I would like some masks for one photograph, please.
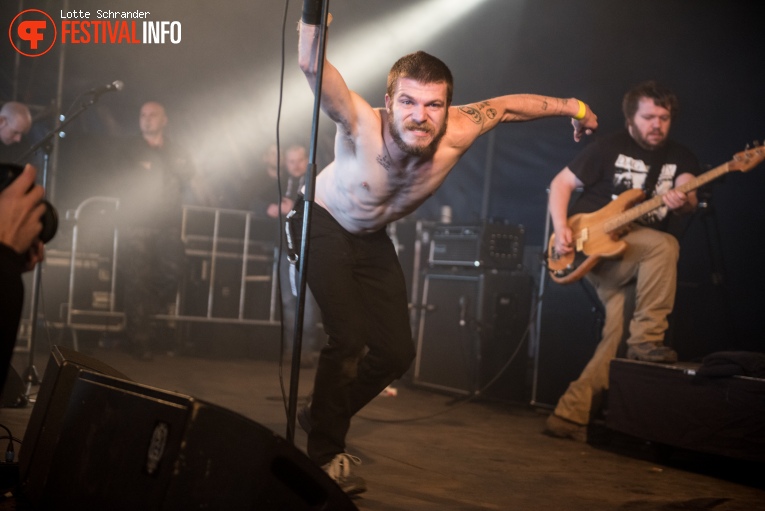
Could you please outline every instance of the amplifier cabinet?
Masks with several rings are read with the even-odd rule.
[[[484,275],[480,273],[468,274],[447,274],[430,273],[425,276],[423,287],[422,304],[418,333],[418,338],[413,379],[414,384],[458,394],[470,394],[477,388],[478,374],[477,362],[480,342],[472,321],[479,320],[482,307],[480,291],[484,284]]]
[[[421,311],[417,336],[417,348],[412,381],[415,385],[455,394],[470,395],[478,394],[490,383],[483,395],[506,401],[528,401],[526,370],[529,358],[525,335],[530,317],[531,303],[531,277],[524,272],[462,270],[458,272],[445,272],[429,271],[424,278]]]
[[[577,379],[592,356],[601,338],[604,314],[596,293],[586,278],[569,285],[560,285],[543,276],[542,285],[543,293],[537,307],[537,337],[535,345],[535,364],[532,406],[554,407],[571,382]]]

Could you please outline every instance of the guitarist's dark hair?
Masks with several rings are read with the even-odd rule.
[[[676,95],[669,89],[661,85],[653,80],[649,80],[641,83],[635,86],[626,93],[623,99],[622,108],[625,117],[625,121],[628,125],[637,111],[640,99],[644,97],[653,99],[655,104],[669,110],[673,119],[677,115],[679,108],[679,102]]]

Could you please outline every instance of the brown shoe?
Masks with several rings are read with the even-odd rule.
[[[551,413],[546,420],[546,428],[544,431],[545,434],[558,438],[565,438],[580,442],[587,443],[587,426],[572,422]]]
[[[677,362],[678,358],[677,352],[670,348],[660,343],[640,343],[629,346],[627,353],[627,358],[633,360],[637,360],[646,362],[663,363],[671,364]]]

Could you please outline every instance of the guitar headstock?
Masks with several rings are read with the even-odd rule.
[[[733,158],[729,163],[729,169],[746,172],[765,160],[765,147],[758,141],[753,141],[753,147],[750,148],[748,144],[745,150],[735,154]]]

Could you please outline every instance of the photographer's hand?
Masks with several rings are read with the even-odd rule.
[[[0,193],[0,242],[8,246],[20,254],[28,254],[30,266],[32,266],[42,258],[42,250],[40,250],[38,237],[42,228],[41,217],[45,210],[45,205],[41,203],[44,196],[44,191],[41,185],[35,185],[36,169],[30,165],[26,165],[24,171]],[[30,251],[34,244],[34,250]]]
[[[44,259],[44,246],[43,242],[38,239],[35,240],[27,251],[26,256],[26,264],[24,270],[29,271],[33,270],[36,264],[42,262]]]

